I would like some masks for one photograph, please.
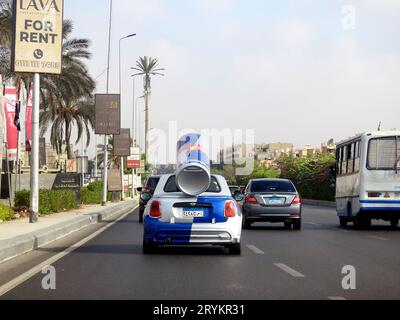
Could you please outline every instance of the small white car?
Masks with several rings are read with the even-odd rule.
[[[242,215],[238,204],[232,197],[231,192],[224,177],[212,174],[210,188],[204,193],[196,197],[190,197],[181,192],[177,186],[175,175],[165,175],[161,178],[152,198],[145,209],[144,220],[143,254],[154,253],[159,246],[206,245],[216,245],[223,246],[229,249],[230,254],[237,255],[241,254]]]

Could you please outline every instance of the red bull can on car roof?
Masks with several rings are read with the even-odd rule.
[[[205,192],[209,187],[211,182],[210,159],[204,143],[202,142],[202,138],[200,134],[195,133],[191,134],[188,134],[179,139],[177,146],[177,164],[176,179],[177,185],[182,192],[190,196],[197,196]]]

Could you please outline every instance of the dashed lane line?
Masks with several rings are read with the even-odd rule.
[[[367,236],[367,238],[375,240],[384,241],[389,241],[389,239],[381,237],[373,236]]]
[[[304,275],[297,271],[291,268],[285,264],[281,263],[275,263],[274,265],[280,269],[284,271],[292,276],[296,278],[305,278],[305,275]]]
[[[329,300],[334,301],[344,301],[347,300],[343,297],[328,297]]]
[[[254,252],[255,254],[259,255],[263,255],[264,253],[264,252],[255,246],[253,245],[247,245],[247,248]]]

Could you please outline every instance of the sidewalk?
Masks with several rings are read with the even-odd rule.
[[[47,216],[40,217],[39,222],[35,224],[30,224],[28,219],[22,219],[0,224],[0,263],[41,247],[49,243],[66,236],[83,228],[106,220],[116,214],[123,214],[132,211],[136,206],[138,202],[136,199],[130,199],[123,202],[112,204],[108,204],[107,207],[95,206],[85,206],[81,209],[72,211],[59,213]]]

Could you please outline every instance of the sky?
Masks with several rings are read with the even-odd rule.
[[[400,85],[400,18],[400,0],[283,0],[279,1],[265,0],[114,0],[110,78],[110,93],[118,93],[118,45],[120,37],[137,32],[137,37],[122,41],[122,113],[123,127],[132,127],[133,92],[132,67],[139,56],[151,56],[159,59],[161,67],[166,69],[165,76],[153,78],[151,127],[167,130],[169,121],[177,121],[178,128],[209,129],[254,129],[256,142],[292,142],[298,149],[308,144],[316,146],[333,138],[338,141],[358,133],[376,130],[381,120],[383,129],[399,129]],[[109,0],[65,0],[65,17],[74,21],[74,37],[91,39],[92,58],[88,63],[90,72],[97,82],[96,93],[105,93],[106,87]],[[142,94],[143,81],[136,79],[137,97]],[[143,110],[143,102],[139,100],[138,105]]]

